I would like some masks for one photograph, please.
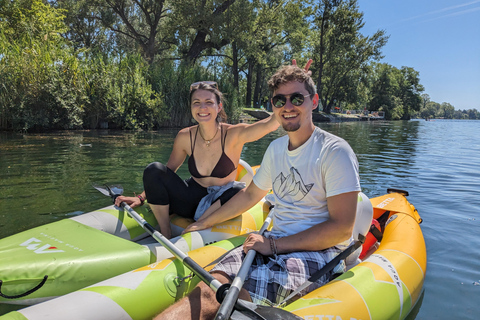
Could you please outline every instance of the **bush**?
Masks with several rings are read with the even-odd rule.
[[[154,91],[148,80],[148,66],[139,55],[130,55],[120,58],[104,58],[100,56],[91,57],[85,65],[88,70],[86,74],[87,82],[86,90],[88,99],[86,106],[85,121],[92,128],[98,127],[100,121],[108,121],[110,127],[125,129],[143,129],[148,130],[156,128],[167,118],[167,114],[162,96]]]

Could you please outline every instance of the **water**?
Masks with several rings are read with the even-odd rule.
[[[415,319],[477,319],[480,312],[480,239],[478,235],[480,230],[480,158],[480,121],[436,120],[432,121],[387,122],[361,122],[318,124],[321,128],[344,138],[350,143],[359,158],[362,189],[370,197],[385,194],[387,188],[394,187],[410,191],[409,201],[415,205],[424,221],[421,225],[426,241],[428,262],[424,298]],[[66,132],[42,134],[24,134],[0,133],[0,238],[37,226],[109,205],[110,200],[92,188],[91,183],[123,184],[126,194],[142,191],[142,171],[145,165],[153,161],[167,162],[177,130],[163,130],[155,133],[132,133],[105,131]],[[270,141],[285,133],[280,129],[257,142],[245,145],[242,158],[251,164],[259,164]],[[185,165],[178,172],[183,177],[189,176]],[[0,315],[14,308],[0,305]]]

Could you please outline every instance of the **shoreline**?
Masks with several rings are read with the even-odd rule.
[[[349,114],[351,115],[337,113],[331,114],[326,114],[322,112],[313,112],[312,117],[314,122],[344,122],[355,121],[386,120],[382,117],[366,116],[362,114]],[[243,111],[243,116],[240,117],[241,122],[261,120],[268,117],[273,113],[267,111],[263,109],[259,109],[245,108]]]

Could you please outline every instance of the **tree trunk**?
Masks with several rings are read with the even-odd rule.
[[[257,64],[256,67],[256,82],[255,87],[253,100],[254,102],[254,107],[256,108],[260,108],[261,103],[260,98],[261,85],[263,81],[262,72],[262,66],[259,64]]]
[[[239,80],[238,61],[238,52],[236,42],[233,42],[232,45],[232,58],[233,62],[232,67],[232,71],[234,79],[234,87],[239,93]]]
[[[246,107],[251,107],[252,97],[252,79],[254,64],[250,59],[248,63],[247,78],[246,96],[245,105],[246,103]]]

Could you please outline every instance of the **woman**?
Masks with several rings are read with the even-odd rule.
[[[119,196],[115,202],[118,207],[123,200],[132,207],[141,206],[146,198],[160,226],[160,232],[167,238],[171,238],[171,231],[169,219],[169,214],[174,213],[187,218],[198,218],[202,213],[204,218],[217,209],[244,187],[234,183],[236,172],[243,146],[246,142],[252,142],[277,129],[279,124],[273,116],[251,124],[239,124],[233,125],[220,122],[226,120],[226,115],[223,109],[222,94],[218,89],[216,83],[211,81],[193,83],[190,88],[191,113],[198,125],[182,129],[176,136],[170,157],[166,165],[157,162],[149,164],[144,172],[143,179],[145,191],[136,197]],[[189,155],[188,166],[191,177],[183,180],[175,173]],[[206,211],[196,213],[197,207],[209,193],[206,188],[210,189],[212,199],[206,203],[202,202],[202,208],[207,207]]]

